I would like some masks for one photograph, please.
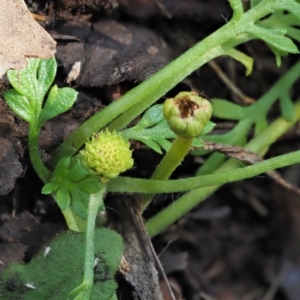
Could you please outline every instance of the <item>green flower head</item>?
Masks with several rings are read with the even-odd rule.
[[[87,167],[92,171],[98,174],[105,179],[111,179],[117,177],[121,173],[129,169],[133,166],[132,152],[130,149],[130,143],[126,140],[120,135],[115,132],[110,132],[106,130],[94,135],[90,141],[86,143],[85,149],[81,151],[84,161]]]
[[[167,99],[164,104],[163,109],[164,115],[166,119],[171,130],[179,136],[189,139],[201,135],[205,126],[208,122],[211,117],[212,113],[212,105],[208,100],[201,97],[195,92],[181,92],[174,98]]]

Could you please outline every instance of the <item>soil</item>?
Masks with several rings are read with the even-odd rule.
[[[258,300],[298,300],[300,293],[300,251],[300,208],[298,191],[286,189],[264,175],[253,179],[224,186],[176,223],[152,241],[177,299]],[[85,120],[158,70],[197,42],[223,25],[230,16],[231,11],[227,1],[221,0],[152,0],[113,0],[57,1],[29,0],[25,3],[34,14],[46,15],[46,21],[40,23],[57,42],[57,58],[59,66],[56,82],[59,86],[65,86],[67,77],[75,62],[81,62],[82,69],[78,77],[70,78],[68,83],[80,92],[75,105],[70,111],[46,123],[40,135],[41,154],[46,161],[50,154],[67,136]],[[26,263],[56,235],[67,229],[64,220],[52,197],[40,195],[42,184],[31,167],[27,149],[27,124],[17,117],[8,108],[0,95],[0,272],[13,262]],[[242,50],[255,58],[255,66],[252,74],[246,78],[244,67],[232,59],[223,57],[214,61],[247,97],[242,100],[224,84],[211,66],[206,65],[168,93],[172,96],[183,90],[196,90],[209,97],[229,99],[243,106],[264,94],[280,76],[293,65],[297,58],[292,56],[284,58],[281,68],[276,67],[274,56],[262,42],[254,41],[241,46]],[[144,147],[134,151],[136,169],[133,176],[146,178],[150,176],[154,167],[161,157]],[[280,139],[268,152],[268,157],[299,149],[299,132],[296,128]],[[199,165],[194,156],[188,156],[175,173],[174,178],[191,177]],[[143,215],[145,220],[173,201],[179,195],[160,195]],[[119,286],[118,299],[137,299],[133,291],[122,277],[118,275]],[[298,187],[300,168],[296,166],[282,172],[282,176]],[[106,201],[107,210],[114,210],[118,207],[116,203],[129,195],[109,195]],[[225,132],[235,124],[221,121],[217,130]],[[159,282],[168,300],[164,279]],[[299,83],[294,86],[293,95],[299,95]],[[7,85],[1,85],[1,92],[6,89]]]

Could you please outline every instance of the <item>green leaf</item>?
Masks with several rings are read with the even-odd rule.
[[[41,300],[46,299],[50,300],[67,299],[69,292],[81,282],[82,278],[82,271],[84,266],[85,234],[81,234],[71,231],[67,231],[54,239],[48,246],[50,251],[47,253],[43,250],[26,265],[15,264],[6,269],[0,278],[0,299],[5,300]],[[95,256],[94,283],[90,297],[90,300],[110,300],[113,296],[117,288],[117,284],[114,278],[120,262],[124,248],[121,236],[114,231],[107,229],[96,229],[94,249]],[[25,284],[31,284],[35,289],[27,288]],[[11,289],[6,288],[11,285]]]
[[[296,117],[295,111],[294,108],[294,104],[288,93],[284,93],[279,97],[281,112],[282,110],[282,114],[285,119],[290,122],[294,122]]]
[[[290,53],[299,53],[297,46],[295,45],[291,39],[284,36],[282,36],[288,32],[284,29],[267,29],[254,25],[247,27],[247,32],[252,35],[258,38],[263,40],[268,44],[282,51]]]
[[[55,199],[57,203],[61,209],[61,210],[65,210],[70,204],[71,198],[70,200],[70,195],[67,189],[63,187],[60,187],[57,191],[55,197]]]
[[[214,122],[210,121],[208,121],[203,130],[201,136],[205,135],[212,131],[216,125]]]
[[[72,164],[69,170],[69,172],[66,176],[65,179],[69,181],[75,182],[81,180],[87,176],[91,174],[90,173],[82,164],[80,160],[72,160]]]
[[[57,190],[58,189],[58,185],[57,184],[53,182],[48,182],[50,183],[45,184],[42,189],[41,193],[44,194],[50,194]]]
[[[101,183],[95,177],[93,178],[88,178],[81,181],[77,183],[76,184],[76,189],[78,189],[83,192],[89,194],[94,194],[98,192],[99,192],[102,187]]]
[[[30,102],[29,101],[25,96],[21,95],[18,91],[11,89],[9,90],[4,92],[4,98],[9,107],[14,111],[16,115],[17,115],[29,123],[33,122],[34,117],[33,114]]]
[[[42,59],[39,61],[38,72],[37,74],[38,78],[38,83],[39,91],[40,95],[44,98],[50,87],[54,81],[56,75],[57,65],[55,57],[48,59]]]
[[[254,61],[253,58],[233,48],[229,48],[225,47],[224,50],[226,55],[228,55],[241,63],[246,67],[246,76],[247,76],[252,73],[253,65]]]
[[[53,177],[56,178],[60,177],[62,178],[66,176],[69,172],[69,167],[71,163],[71,158],[69,157],[65,157],[60,160],[56,166],[54,171],[53,173]]]
[[[40,97],[38,89],[37,71],[39,63],[39,59],[29,59],[26,67],[19,70],[11,70],[7,71],[7,76],[9,81],[16,91],[28,98],[30,102],[33,108],[37,102],[41,105],[43,98],[44,97]]]
[[[163,104],[158,104],[151,107],[145,112],[140,121],[136,126],[136,127],[141,128],[145,128],[150,127],[158,123],[164,118],[163,111]]]
[[[78,189],[73,189],[70,191],[71,197],[71,206],[77,215],[81,218],[85,220],[87,217],[87,211],[89,199],[89,194],[83,192]]]
[[[211,101],[213,108],[213,116],[224,119],[235,120],[242,120],[246,118],[247,116],[247,111],[242,107],[234,103],[230,102],[226,100],[214,98]]]
[[[46,101],[45,105],[42,110],[40,115],[40,119],[42,124],[48,120],[49,120],[64,112],[65,112],[72,107],[75,102],[77,98],[78,92],[71,88],[67,87],[59,89],[56,85],[54,86],[53,86]]]

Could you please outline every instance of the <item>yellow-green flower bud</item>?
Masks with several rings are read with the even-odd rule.
[[[212,113],[212,106],[210,102],[206,99],[201,97],[195,92],[180,92],[175,98],[171,98],[166,100],[164,104],[163,109],[164,115],[167,120],[169,126],[171,130],[175,132],[177,135],[187,139],[192,138],[199,136],[202,132],[205,126],[211,117]]]
[[[117,177],[121,173],[129,169],[133,166],[132,152],[130,149],[130,143],[126,140],[120,135],[115,132],[110,132],[106,130],[94,135],[90,141],[86,143],[85,149],[81,151],[85,164],[94,172],[95,172],[105,179],[111,179]]]

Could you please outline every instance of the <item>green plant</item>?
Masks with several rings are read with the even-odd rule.
[[[84,269],[83,282],[76,288],[79,282],[72,286],[71,299],[88,299],[93,292],[94,230],[97,211],[105,208],[102,200],[106,191],[151,194],[141,197],[145,207],[155,193],[187,192],[164,210],[147,222],[148,233],[153,236],[178,219],[220,185],[225,183],[250,177],[277,168],[299,163],[300,159],[299,151],[274,158],[242,168],[238,162],[231,160],[224,162],[225,156],[214,152],[193,178],[177,180],[167,180],[176,167],[188,152],[191,146],[198,148],[204,145],[203,141],[208,140],[242,146],[251,151],[263,155],[268,147],[300,118],[300,103],[294,104],[289,96],[289,89],[300,75],[300,61],[275,84],[273,88],[254,104],[247,107],[240,107],[222,99],[212,99],[213,116],[238,121],[234,129],[224,135],[218,136],[207,135],[215,125],[209,121],[211,113],[206,111],[205,115],[199,118],[201,129],[195,133],[193,128],[191,137],[185,131],[181,137],[179,127],[172,124],[168,125],[170,109],[167,102],[164,117],[162,104],[150,106],[193,71],[212,59],[222,55],[231,56],[245,65],[247,75],[252,71],[253,59],[239,51],[234,47],[249,40],[259,38],[266,42],[274,53],[278,64],[286,53],[299,53],[289,36],[300,41],[300,30],[294,27],[300,25],[300,4],[293,0],[273,0],[251,1],[251,9],[244,13],[241,0],[229,0],[234,15],[228,23],[125,95],[90,118],[65,140],[54,152],[46,167],[39,156],[38,137],[41,126],[48,120],[69,109],[75,101],[77,93],[73,89],[52,87],[44,104],[44,98],[54,79],[56,71],[56,60],[30,60],[27,67],[19,71],[8,71],[8,77],[14,89],[4,93],[5,100],[14,112],[29,123],[29,151],[31,160],[36,172],[45,183],[42,193],[52,194],[61,208],[70,229],[85,233]],[[116,156],[125,154],[129,160],[125,167],[111,173],[111,164],[99,167],[94,160],[97,156],[94,151],[101,154],[100,158],[107,156],[105,149],[114,140],[122,140],[119,136],[126,140],[135,139],[141,141],[158,153],[168,151],[151,179],[143,179],[118,176],[119,173],[132,166],[131,151],[115,152]],[[279,99],[282,117],[268,125],[266,115],[277,99]],[[98,137],[93,135],[100,131],[99,136],[106,135],[115,138],[107,142],[97,142]],[[124,129],[130,122],[145,111],[137,126]],[[247,143],[247,134],[252,126],[256,129],[253,139]],[[76,154],[87,141],[86,148],[80,154]],[[95,174],[97,170],[101,171],[99,175]],[[129,145],[125,140],[122,145]]]

